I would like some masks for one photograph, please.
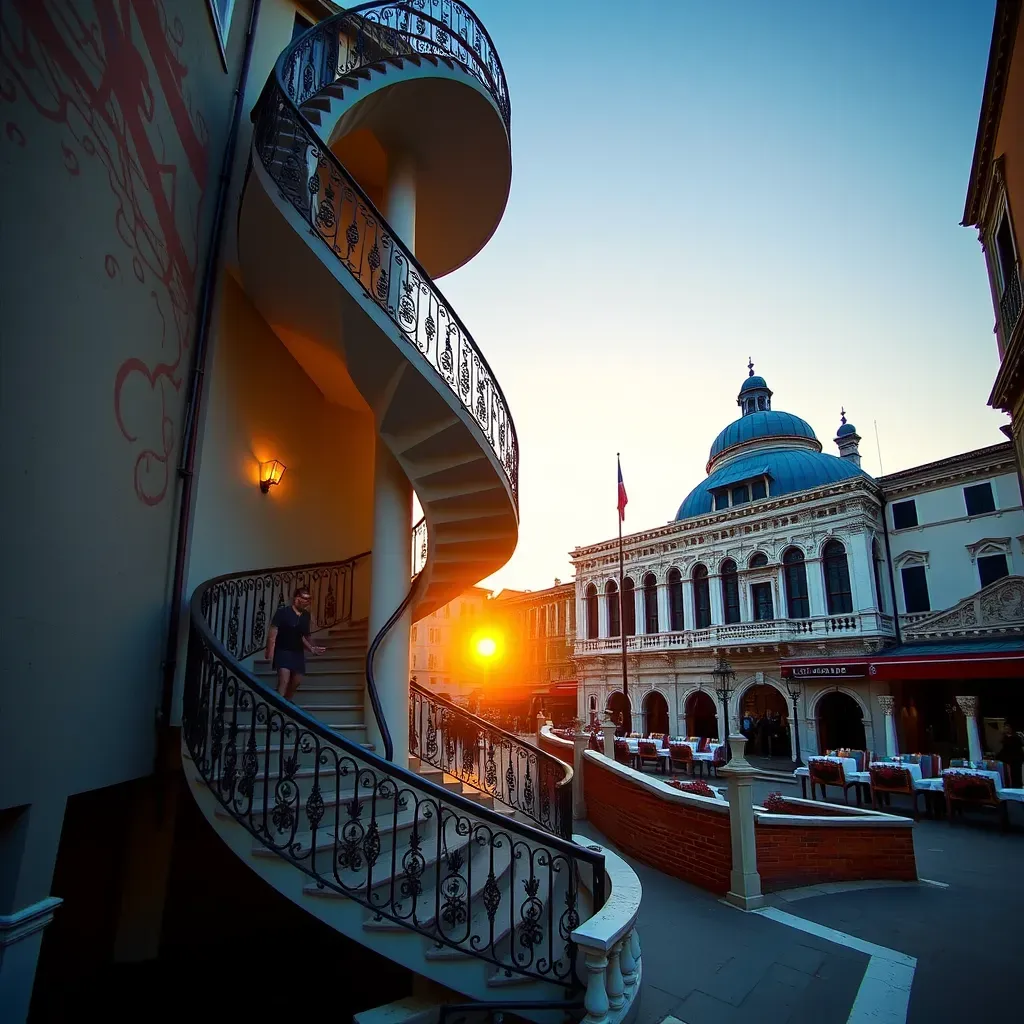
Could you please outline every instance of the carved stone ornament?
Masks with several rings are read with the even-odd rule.
[[[970,718],[976,715],[977,707],[977,697],[973,696],[956,696],[956,700],[961,710],[966,717]]]
[[[951,609],[923,619],[906,627],[903,632],[907,640],[962,635],[1002,635],[1024,630],[1024,577],[1008,576],[988,586],[984,590],[965,599]]]
[[[879,705],[885,716],[890,717],[893,713],[894,702],[895,698],[890,695],[881,695],[876,698]]]

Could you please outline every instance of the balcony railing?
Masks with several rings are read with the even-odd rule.
[[[1004,344],[1008,344],[1012,333],[1020,317],[1022,306],[1022,298],[1020,278],[1018,269],[1015,265],[1010,274],[999,302],[999,313],[1004,335]]]
[[[830,615],[801,619],[780,619],[711,626],[707,628],[627,636],[627,651],[636,653],[655,650],[686,649],[761,643],[797,642],[829,637],[836,634],[853,635],[890,636],[893,632],[893,618],[873,611],[840,615]],[[615,636],[592,639],[577,639],[575,647],[575,655],[615,653],[621,652],[621,638]]]

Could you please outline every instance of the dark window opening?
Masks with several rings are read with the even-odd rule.
[[[724,620],[727,625],[741,622],[738,576],[736,563],[730,559],[723,563],[721,570],[721,579]]]
[[[668,572],[669,593],[670,631],[677,632],[684,630],[683,589],[681,575],[678,569],[673,568]]]
[[[805,561],[803,554],[798,549],[790,548],[785,553],[783,557],[785,587],[788,613],[789,618],[809,618],[810,614]]]
[[[771,584],[766,582],[751,585],[751,594],[755,621],[766,621],[774,618],[774,613]]]
[[[981,586],[983,588],[1009,575],[1009,570],[1005,553],[996,554],[979,557],[977,561]]]
[[[764,499],[767,495],[766,481],[763,479],[752,481],[751,488],[751,499],[754,500]]]
[[[746,485],[742,485],[733,489],[732,496],[732,503],[734,506],[749,503],[749,490]]]
[[[829,615],[848,614],[852,612],[852,597],[848,563],[845,548],[840,542],[833,540],[826,545],[823,554],[823,564],[826,588],[827,610]]]
[[[1004,214],[1001,219],[995,237],[995,244],[1000,280],[1000,294],[1001,296],[1012,281],[1016,270],[1016,260],[1011,228],[1008,217]]]
[[[587,587],[585,599],[586,611],[586,634],[588,639],[596,639],[599,635],[599,617],[597,588],[592,584]]]
[[[930,606],[925,567],[918,565],[904,567],[901,571],[906,610],[909,613],[930,612]]]
[[[314,26],[313,23],[296,12],[294,20],[291,39],[293,41]]]
[[[768,565],[768,557],[764,552],[758,551],[751,556],[749,563],[750,568],[760,568]]]
[[[622,616],[625,627],[625,632],[627,636],[635,635],[636,631],[635,596],[635,587],[632,578],[626,577],[623,583],[622,604]]]
[[[912,499],[895,503],[892,506],[892,514],[893,528],[897,530],[909,528],[918,526],[918,519],[916,505],[916,501]]]
[[[694,595],[695,617],[695,626],[699,629],[709,628],[711,624],[711,613],[709,581],[707,568],[700,564],[694,567],[692,576]]]
[[[645,633],[654,634],[659,632],[658,600],[656,576],[649,573],[644,577],[643,590]]]
[[[620,636],[620,612],[618,588],[614,582],[608,582],[605,588],[608,610],[609,631],[608,635],[611,637],[616,637]]]
[[[729,497],[727,491],[720,491],[714,495],[714,506],[715,510],[723,510],[729,508]]]
[[[991,482],[987,482],[982,484],[965,487],[964,492],[965,503],[968,516],[975,516],[995,511],[994,499]]]

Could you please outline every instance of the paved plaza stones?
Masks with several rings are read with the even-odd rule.
[[[921,820],[913,830],[920,877],[936,884],[892,884],[882,887],[827,886],[811,891],[775,894],[768,901],[786,913],[917,959],[906,1019],[909,1024],[937,1024],[982,1019],[1016,1019],[1021,1012],[1016,975],[1021,965],[1021,925],[1024,909],[1024,808],[1013,808],[1011,832],[1001,833],[994,818],[981,818],[951,826],[944,820]],[[639,921],[644,961],[643,990],[637,1024],[719,1024],[847,1024],[869,960],[868,954],[757,915],[740,913],[707,892],[627,858],[645,886]],[[755,786],[755,800],[776,789],[795,794],[789,786],[773,781]],[[604,844],[605,840],[584,821],[576,830]]]

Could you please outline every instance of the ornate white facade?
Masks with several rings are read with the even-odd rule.
[[[743,415],[723,430],[712,446],[707,479],[686,498],[674,522],[624,537],[623,612],[626,636],[627,685],[634,731],[649,731],[663,697],[671,734],[693,734],[695,702],[698,691],[710,694],[720,724],[723,711],[714,693],[712,671],[721,654],[736,673],[727,713],[733,727],[754,704],[792,718],[793,703],[780,664],[791,659],[828,659],[829,665],[788,685],[795,690],[802,755],[839,742],[864,742],[869,749],[885,749],[885,716],[877,698],[891,694],[889,681],[874,680],[864,660],[898,641],[893,598],[903,612],[903,591],[890,572],[883,516],[884,488],[861,469],[856,430],[843,418],[836,440],[840,456],[825,455],[811,428],[796,416],[771,410],[771,390],[752,370],[737,399]],[[571,555],[576,570],[578,714],[604,709],[622,689],[622,643],[618,620],[619,556],[617,539],[576,548]],[[1016,538],[1024,532],[1020,504],[1006,498],[1001,507],[1001,532]],[[938,544],[931,558],[942,557]]]

